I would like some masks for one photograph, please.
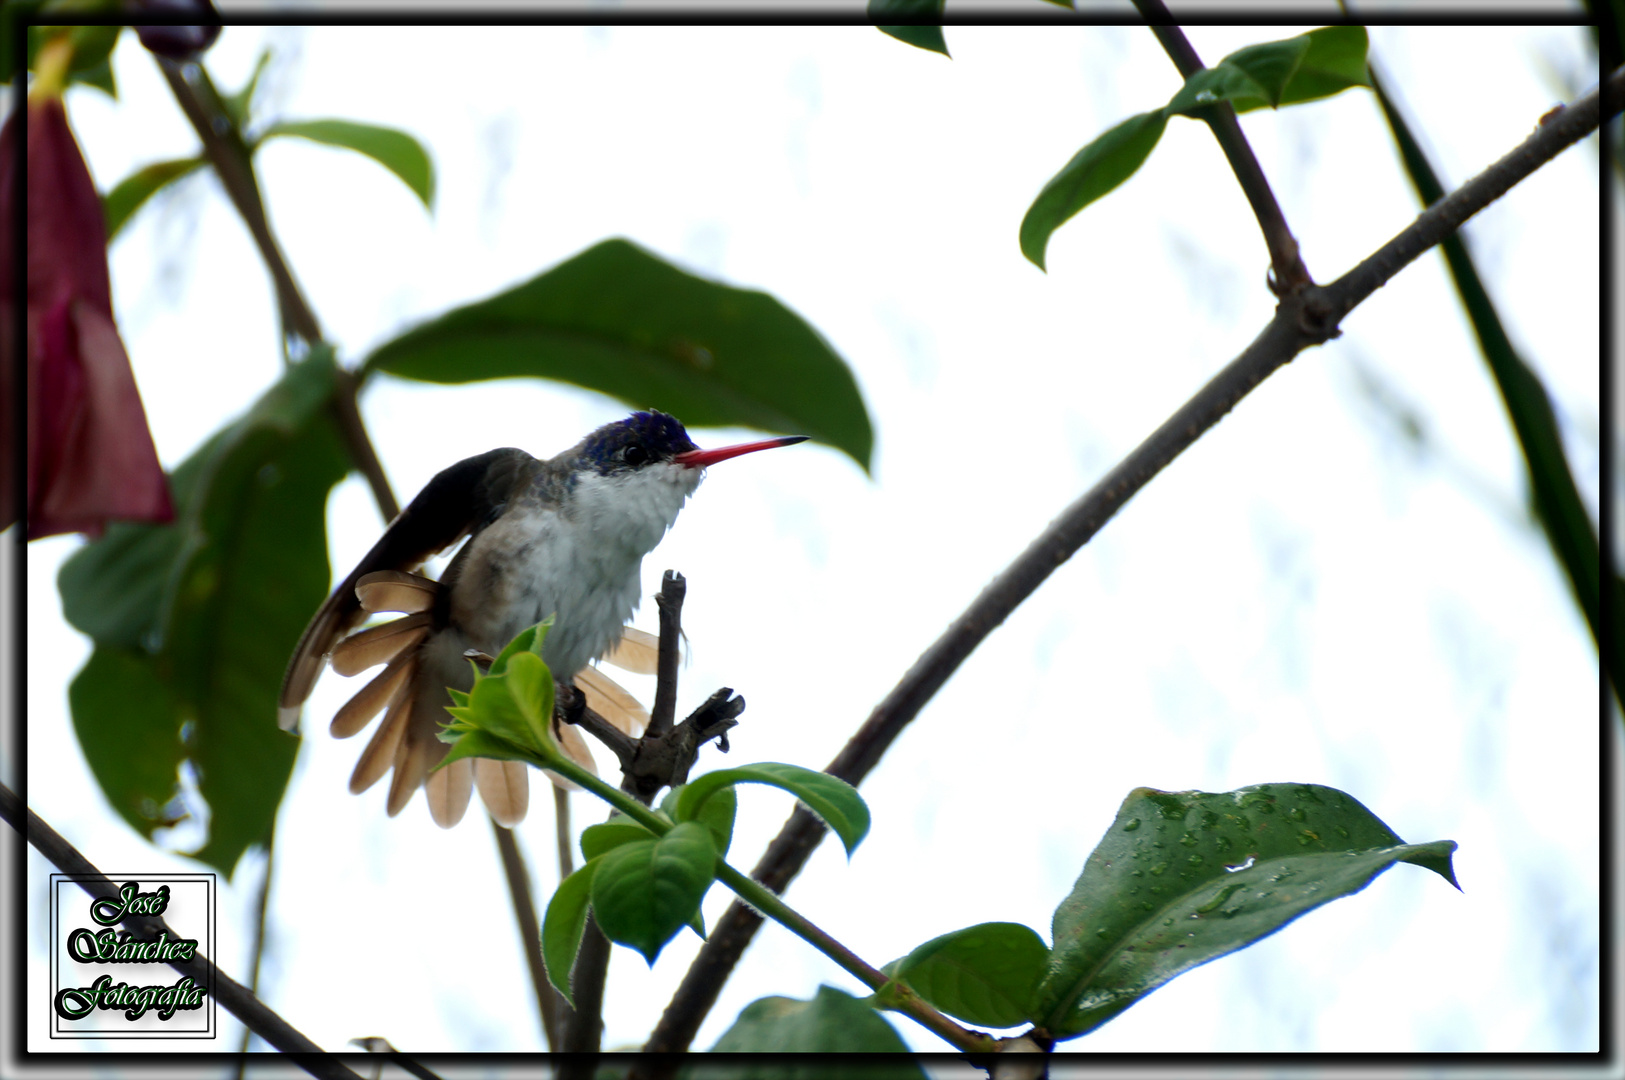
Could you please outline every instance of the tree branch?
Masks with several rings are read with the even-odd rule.
[[[528,968],[538,1004],[544,1040],[550,1050],[556,1050],[562,997],[548,980],[541,952],[540,928],[531,887],[529,872],[513,831],[499,824],[492,818],[491,824],[498,848]]]
[[[1425,209],[1413,223],[1340,278],[1325,287],[1329,318],[1338,321],[1406,266],[1460,228],[1462,224],[1565,149],[1597,129],[1604,114],[1610,119],[1619,113],[1625,98],[1625,67],[1612,71],[1604,81],[1567,106],[1548,114],[1524,142],[1449,195]]]
[[[261,964],[264,949],[269,897],[275,865],[275,821],[265,844],[265,872],[258,891],[250,976],[249,991],[257,995]],[[246,1027],[238,1054],[246,1055],[250,1044],[252,1031]],[[237,1075],[240,1080],[247,1074],[244,1059],[239,1058]]]
[[[1560,151],[1599,126],[1598,90],[1592,90],[1539,128],[1523,145],[1444,200],[1422,213],[1408,228],[1333,285],[1284,293],[1270,322],[1242,354],[1235,359],[1031,543],[924,652],[824,771],[857,785],[901,733],[977,645],[1053,572],[1083,545],[1140,489],[1270,375],[1304,349],[1337,336],[1340,318],[1406,264]],[[685,1051],[762,919],[736,901],[719,920],[644,1048],[648,1052]],[[781,893],[802,867],[826,829],[814,815],[798,807],[752,871],[752,878]],[[1625,75],[1616,70],[1601,86],[1610,118],[1625,97]],[[633,1076],[655,1076],[657,1067],[634,1066]]]
[[[271,276],[275,288],[284,329],[310,345],[324,340],[316,316],[297,284],[271,230],[254,173],[251,154],[202,65],[183,65],[158,56],[154,59],[195,132],[226,193],[244,221]],[[391,521],[400,511],[360,417],[356,401],[358,384],[354,374],[339,366],[331,407],[340,433],[353,463],[367,480],[385,521]],[[187,79],[184,68],[195,69],[195,79]]]
[[[296,283],[270,229],[246,144],[219,98],[202,64],[183,64],[161,57],[154,58],[182,109],[201,140],[205,156],[209,159],[227,194],[247,226],[272,277],[285,327],[311,345],[324,340],[318,321]],[[187,79],[187,68],[196,73],[194,79]]]

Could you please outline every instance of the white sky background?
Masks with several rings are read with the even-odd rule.
[[[257,158],[273,226],[326,331],[350,364],[415,322],[513,285],[609,236],[625,236],[696,272],[771,292],[814,324],[852,365],[878,431],[873,480],[840,453],[814,444],[718,465],[643,572],[647,596],[668,566],[689,577],[682,714],[723,684],[749,699],[729,758],[706,752],[701,768],[775,759],[821,768],[944,625],[1054,517],[1250,341],[1270,316],[1265,251],[1251,214],[1206,128],[1177,118],[1140,175],[1056,233],[1046,276],[1020,257],[1016,227],[1037,190],[1083,143],[1126,115],[1165,103],[1178,77],[1148,32],[1131,28],[950,28],[952,62],[861,28],[230,28],[206,60],[222,90],[240,87],[262,46],[276,51],[259,119],[341,117],[401,127],[423,140],[438,169],[434,214],[370,159],[290,139]],[[1023,921],[1042,933],[1122,799],[1134,787],[1219,790],[1268,781],[1318,782],[1350,791],[1410,842],[1454,838],[1461,892],[1407,864],[1248,950],[1185,974],[1068,1051],[1584,1051],[1598,1048],[1598,666],[1592,641],[1525,503],[1522,465],[1502,407],[1434,252],[1351,314],[1339,340],[1296,359],[1158,478],[974,653],[863,784],[875,828],[851,862],[828,840],[787,894],[792,904],[877,966],[942,932],[982,921]],[[381,1034],[406,1051],[542,1049],[543,1044],[491,835],[476,812],[451,832],[434,827],[420,799],[387,820],[382,786],[352,798],[345,783],[363,741],[334,742],[325,722],[358,683],[327,674],[306,713],[306,740],[281,814],[262,997],[323,1047]],[[143,211],[111,252],[116,307],[163,462],[171,468],[279,376],[272,292],[246,231],[211,177],[190,182]],[[1569,150],[1467,226],[1469,242],[1515,342],[1553,391],[1583,492],[1594,509],[1599,485],[1596,141]],[[1453,188],[1522,140],[1589,56],[1576,29],[1374,29],[1372,53]],[[1241,120],[1318,280],[1332,280],[1412,220],[1417,210],[1372,97],[1359,93]],[[371,434],[402,503],[444,465],[502,444],[549,456],[628,407],[573,387],[525,380],[446,388],[378,378],[361,399]],[[198,868],[137,838],[100,796],[70,730],[65,692],[89,645],[62,622],[54,577],[77,537],[29,545],[29,805],[106,871]],[[195,153],[196,141],[146,53],[127,35],[115,57],[121,100],[75,89],[69,115],[101,189],[149,161]],[[757,938],[694,1045],[708,1048],[750,1000],[860,984],[771,923]],[[608,985],[606,1048],[641,1044],[697,949],[685,931],[653,966],[617,948]],[[382,527],[363,482],[352,476],[329,502],[333,571],[346,573]],[[222,897],[219,963],[244,980],[262,857],[250,855]],[[787,795],[746,787],[731,861],[748,870],[791,806]],[[521,834],[543,900],[557,881],[550,803],[540,789]],[[1427,450],[1413,449],[1360,389],[1369,377],[1412,404],[1427,425]],[[1203,60],[1309,27],[1190,29]],[[30,853],[30,986],[44,986],[44,860]],[[47,1045],[41,993],[28,1006],[29,1048]],[[892,1018],[914,1048],[947,1048],[904,1017]],[[701,446],[749,438],[749,431],[698,430]],[[718,886],[704,909],[713,924],[731,896]],[[577,828],[604,811],[575,796]]]

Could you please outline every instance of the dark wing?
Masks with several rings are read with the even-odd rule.
[[[389,526],[380,539],[323,604],[305,630],[289,662],[279,696],[279,723],[286,731],[295,728],[300,711],[335,644],[366,617],[355,592],[358,578],[379,570],[411,571],[473,531],[481,529],[498,513],[536,459],[520,449],[502,448],[458,462],[437,474]]]

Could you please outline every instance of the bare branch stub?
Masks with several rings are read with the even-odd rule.
[[[660,622],[656,697],[646,735],[657,737],[670,730],[675,714],[681,630],[681,612],[686,593],[686,579],[678,571],[668,570],[663,574],[662,588],[656,599]]]
[[[658,599],[661,625],[656,700],[648,727],[642,737],[633,740],[585,705],[585,698],[576,688],[562,684],[558,688],[556,704],[558,719],[581,727],[609,748],[616,757],[623,775],[622,789],[648,805],[662,788],[684,784],[703,744],[716,739],[720,750],[728,752],[727,734],[745,708],[744,698],[735,696],[731,688],[721,688],[680,724],[672,726],[677,690],[681,610],[687,587],[682,574],[667,570]]]
[[[631,792],[646,802],[663,787],[685,784],[690,770],[704,742],[716,739],[722,752],[728,752],[726,731],[738,725],[736,718],[745,708],[744,698],[735,696],[731,688],[723,687],[716,692],[677,727],[661,736],[639,740],[630,768],[624,770],[632,786]]]
[[[639,741],[623,732],[586,705],[585,696],[581,691],[567,684],[559,684],[556,688],[556,717],[563,722],[579,726],[604,744],[615,755],[623,773],[636,755]]]

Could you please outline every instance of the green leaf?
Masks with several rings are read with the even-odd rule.
[[[874,436],[852,372],[817,331],[776,299],[764,293],[729,287],[687,273],[623,239],[599,244],[517,287],[445,314],[382,345],[366,362],[367,371],[382,370],[403,377],[447,384],[525,375],[560,380],[614,396],[634,407],[666,410],[691,427],[735,425],[810,436],[843,450],[868,470]]]
[[[129,650],[157,648],[158,619],[170,569],[180,557],[187,539],[180,528],[131,522],[110,523],[100,541],[85,544],[65,561],[58,576],[66,621],[100,644]]]
[[[694,916],[715,875],[717,855],[708,827],[696,822],[684,822],[660,838],[622,844],[601,857],[592,887],[592,906],[600,928],[610,940],[637,949],[652,966],[662,947]]]
[[[1311,31],[1304,35],[1310,43],[1294,74],[1281,95],[1280,105],[1289,105],[1326,98],[1353,87],[1371,85],[1367,61],[1369,40],[1366,28],[1362,26],[1332,26]]]
[[[726,1075],[741,1080],[747,1077],[780,1080],[820,1080],[833,1074],[828,1061],[779,1055],[830,1053],[894,1053],[905,1056],[909,1049],[896,1031],[883,1017],[858,998],[824,984],[811,1001],[776,996],[759,999],[744,1007],[738,1018],[711,1049],[715,1052],[775,1055],[771,1058],[725,1063]],[[844,1079],[895,1080],[926,1077],[918,1062],[902,1056],[896,1062],[862,1058],[841,1063],[838,1074]],[[707,1071],[707,1064],[696,1064],[684,1070],[684,1080],[692,1080],[723,1075],[720,1071]]]
[[[738,783],[759,783],[781,788],[793,794],[837,834],[850,856],[869,830],[870,816],[864,800],[852,786],[828,774],[793,765],[769,762],[709,772],[685,785],[677,799],[674,817],[681,822],[696,821],[702,816],[706,801],[716,793]]]
[[[501,760],[513,760],[536,765],[535,754],[506,740],[474,728],[449,737],[444,731],[437,733],[437,737],[451,744],[444,757],[430,771],[437,771],[458,760],[477,757]]]
[[[152,671],[166,688],[175,728],[192,723],[185,753],[197,770],[199,793],[209,805],[208,840],[193,856],[230,874],[245,848],[266,838],[299,745],[276,727],[274,703],[287,657],[328,587],[325,523],[326,493],[346,472],[347,460],[326,406],[332,387],[331,349],[322,349],[291,370],[244,415],[206,441],[170,478],[178,519],[170,525],[111,528],[66,563],[58,581],[65,611],[102,646],[143,649],[152,656]],[[82,695],[73,721],[83,743],[119,738],[111,730],[124,723],[124,709],[100,694]],[[124,591],[129,597],[98,613],[98,604]]]
[[[229,872],[247,846],[265,839],[289,777],[298,744],[276,726],[275,701],[288,658],[311,614],[325,598],[329,581],[325,519],[327,494],[348,470],[348,459],[326,405],[332,395],[332,351],[324,349],[289,371],[235,426],[201,480],[197,502],[183,517],[206,541],[191,552],[175,586],[165,650],[174,663],[177,687],[196,710],[199,790],[211,807],[209,841],[195,856]]]
[[[941,26],[945,0],[868,0],[867,17],[882,32],[915,47],[949,56]],[[914,20],[935,20],[935,24],[927,24],[922,21],[916,21],[906,25],[883,24],[886,20],[899,18]]]
[[[240,90],[234,94],[222,95],[222,104],[232,120],[235,127],[240,131],[246,130],[249,126],[252,101],[260,80],[271,58],[271,52],[268,48],[262,50],[257,60],[251,76]]]
[[[1166,126],[1166,116],[1161,109],[1128,118],[1085,146],[1044,186],[1022,219],[1019,236],[1022,253],[1039,268],[1044,270],[1047,245],[1054,231],[1092,202],[1102,197],[1133,175],[1154,149]]]
[[[551,674],[544,660],[535,651],[519,651],[507,658],[505,669],[501,675],[511,689],[512,695],[529,727],[528,734],[535,743],[556,754],[557,750],[550,728],[554,705],[554,686]]]
[[[1326,786],[1284,783],[1254,786],[1225,793],[1136,790],[1124,801],[1113,824],[1089,858],[1081,877],[1054,914],[1052,962],[1038,992],[1040,1024],[1059,1038],[1075,1037],[1094,1029],[1179,974],[1260,940],[1317,906],[1358,891],[1395,862],[1411,862],[1431,869],[1455,884],[1450,862],[1453,841],[1408,846],[1353,797]]]
[[[90,67],[73,72],[69,77],[68,82],[81,84],[94,87],[106,93],[110,98],[117,99],[117,88],[109,57]]]
[[[417,195],[427,208],[432,209],[435,183],[432,162],[426,150],[413,136],[397,129],[336,119],[286,121],[272,124],[257,137],[256,146],[277,137],[296,137],[327,145],[348,149],[370,157],[391,171]]]
[[[514,655],[525,651],[540,657],[546,636],[555,621],[551,614],[541,622],[526,628],[507,644],[494,660],[490,668],[489,675],[501,675],[505,673],[509,662]]]
[[[140,207],[165,186],[179,180],[203,167],[206,163],[202,156],[153,163],[143,167],[121,181],[103,197],[102,201],[106,227],[107,243],[110,244]]]
[[[1045,186],[1023,218],[1019,234],[1022,253],[1043,270],[1049,237],[1066,221],[1133,175],[1155,147],[1171,114],[1198,116],[1217,102],[1229,101],[1238,112],[1318,100],[1354,86],[1370,85],[1366,68],[1367,34],[1363,27],[1326,27],[1287,39],[1248,46],[1190,77],[1163,109],[1131,116],[1085,146]]]
[[[1485,361],[1500,392],[1524,458],[1537,517],[1597,645],[1601,664],[1617,697],[1625,683],[1625,636],[1603,634],[1601,604],[1604,575],[1599,539],[1571,472],[1552,400],[1540,378],[1515,349],[1460,234],[1452,232],[1441,245],[1453,281],[1475,331]],[[1407,173],[1423,205],[1433,205],[1445,192],[1417,139],[1380,84],[1373,87],[1398,147]],[[1617,602],[1624,598],[1620,581],[1610,568],[1607,579]]]
[[[476,746],[502,751],[490,756],[527,761],[540,765],[558,760],[560,752],[550,730],[554,691],[552,679],[544,661],[535,652],[504,650],[502,673],[477,676],[466,705],[453,705],[447,711],[452,720],[439,735],[453,746],[439,767],[466,756],[487,756],[472,749]]]
[[[583,830],[580,840],[580,846],[584,859],[589,861],[609,852],[622,845],[631,842],[651,841],[657,838],[648,829],[629,818],[617,816],[606,822],[590,826]]]
[[[1212,67],[1193,75],[1168,103],[1167,112],[1193,116],[1220,100],[1229,101],[1238,114],[1267,106],[1272,108],[1322,99],[1356,86],[1370,86],[1365,62],[1369,37],[1362,26],[1338,26],[1318,29],[1292,38],[1250,46],[1234,52]]]
[[[1309,47],[1309,40],[1302,35],[1289,39],[1250,46],[1229,55],[1219,63],[1192,75],[1169,102],[1166,112],[1189,115],[1220,101],[1229,101],[1238,112],[1263,106],[1278,107],[1285,89]]]
[[[178,769],[188,753],[181,740],[182,713],[168,686],[157,672],[154,659],[148,654],[99,644],[69,686],[69,703],[80,745],[99,786],[117,812],[144,837],[150,840],[155,830],[169,823],[165,808],[179,792]]]
[[[542,932],[542,953],[549,980],[574,1008],[574,1002],[569,983],[572,969],[583,936],[595,874],[600,864],[595,860],[588,862],[561,883],[549,901],[544,917]]]
[[[716,791],[702,802],[692,818],[705,824],[711,829],[713,840],[720,855],[725,856],[729,850],[737,809],[737,797],[732,787],[728,786]],[[668,791],[662,802],[662,810],[674,821],[679,820],[677,807],[686,784]]]
[[[122,27],[113,22],[109,24],[39,25],[29,27],[27,33],[27,63],[30,70],[34,69],[39,49],[44,43],[64,31],[71,37],[73,50],[66,82],[94,86],[116,99],[117,93],[110,63],[111,54],[118,41]],[[39,17],[48,17],[53,14],[93,16],[115,14],[119,8],[116,0],[87,0],[87,2],[46,4],[37,13]],[[24,10],[16,15],[19,20],[29,14]],[[7,35],[15,24],[8,21]]]
[[[1035,1019],[1037,1006],[1036,993],[1049,959],[1049,949],[1035,931],[1021,924],[996,922],[977,925],[937,937],[914,949],[894,967],[888,965],[887,973],[906,982],[919,996],[943,1012],[974,1025],[998,1028],[1014,1027]]]

